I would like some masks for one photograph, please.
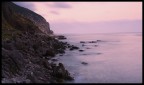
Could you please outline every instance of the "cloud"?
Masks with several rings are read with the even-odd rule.
[[[50,11],[50,13],[57,15],[58,15],[60,14],[56,11]]]
[[[49,5],[50,7],[59,8],[71,8],[72,6],[65,2],[54,2],[54,3]]]
[[[36,10],[35,5],[31,2],[12,2],[14,3],[25,8],[27,8],[33,11]]]

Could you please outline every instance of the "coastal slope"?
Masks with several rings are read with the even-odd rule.
[[[48,62],[48,60],[55,56],[57,54],[61,54],[65,53],[65,49],[66,49],[68,44],[64,42],[59,41],[53,37],[48,36],[53,33],[50,29],[49,24],[43,17],[25,8],[18,6],[11,2],[3,2],[2,5],[2,16],[1,14],[2,20],[2,83],[47,83],[58,82],[62,82],[65,80],[73,80],[73,78],[71,77],[69,72],[65,69],[63,64],[59,63],[58,65],[51,63]]]

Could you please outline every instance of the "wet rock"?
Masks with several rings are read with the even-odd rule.
[[[59,61],[56,59],[50,59],[53,61]]]
[[[86,49],[92,49],[88,47],[87,47]]]
[[[58,56],[62,56],[64,55],[60,55]]]
[[[83,43],[82,46],[85,46]]]
[[[101,53],[95,53],[98,55],[103,54]]]
[[[81,43],[85,43],[87,42],[81,41],[79,42]]]
[[[49,56],[54,57],[55,56],[55,52],[51,50],[47,50],[45,54],[42,55],[45,56]]]
[[[85,50],[80,50],[78,51],[83,52]]]
[[[58,36],[59,41],[60,40],[67,39],[66,37],[61,35],[62,36]]]
[[[101,40],[97,40],[97,42],[103,41]]]
[[[84,55],[89,55],[87,54],[81,54]]]
[[[59,53],[64,54],[66,52],[62,49],[58,50]]]
[[[91,41],[88,43],[96,43],[98,41]]]
[[[99,45],[94,45],[96,47]]]
[[[61,63],[59,63],[57,67],[56,65],[53,69],[53,76],[54,76],[60,79],[73,80],[73,78],[71,77],[69,72],[65,69],[63,64]]]
[[[50,69],[51,69],[51,67],[49,63],[47,62],[49,61],[43,60],[42,59],[42,64],[45,68]]]
[[[28,74],[26,78],[30,80],[30,82],[37,83],[40,81],[36,79],[38,78],[36,78],[35,75],[34,76],[32,71],[30,74]]]
[[[80,48],[72,45],[70,48],[70,50],[76,50]]]
[[[81,64],[85,65],[89,64],[85,62],[81,62]]]

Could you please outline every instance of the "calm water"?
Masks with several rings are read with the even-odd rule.
[[[86,50],[83,52],[79,52],[78,50],[72,51],[67,50],[66,54],[65,54],[62,56],[56,55],[58,56],[54,58],[58,58],[59,62],[63,62],[66,67],[75,79],[75,80],[71,82],[76,83],[141,83],[142,81],[142,34],[140,33],[117,33],[119,34],[114,33],[110,33],[104,34],[93,34],[69,35],[65,35],[68,39],[63,41],[66,41],[74,45],[76,45],[80,47],[80,49]],[[81,44],[80,41],[93,41],[95,40],[102,40],[102,42],[94,43],[89,43],[83,44],[86,46],[82,46],[82,42]],[[84,65],[80,63],[82,62],[87,62],[88,64],[89,65]]]

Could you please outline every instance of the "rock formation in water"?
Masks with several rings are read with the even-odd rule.
[[[71,80],[73,79],[70,75],[69,73],[64,67],[62,63],[59,63],[59,65],[56,65],[52,63],[49,63],[48,60],[53,57],[57,54],[61,54],[65,53],[65,49],[70,45],[66,43],[58,41],[53,37],[47,36],[51,33],[48,22],[41,16],[25,8],[16,5],[11,2],[3,2],[2,5],[2,12],[1,10],[2,16],[1,14],[2,20],[2,83],[46,83],[57,82],[61,82],[65,80]]]

